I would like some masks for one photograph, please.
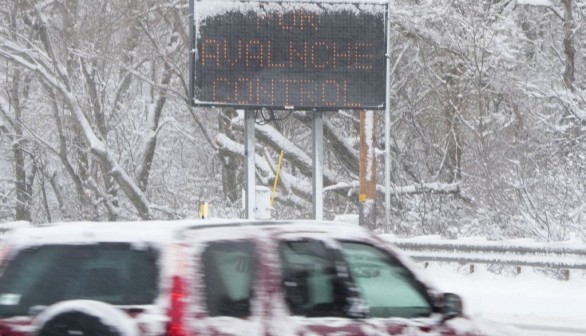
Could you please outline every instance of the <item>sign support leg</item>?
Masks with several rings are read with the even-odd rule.
[[[245,110],[245,185],[245,214],[247,219],[254,220],[255,218],[255,205],[256,201],[255,188],[255,127],[256,113],[252,110]]]
[[[391,113],[390,109],[391,99],[391,50],[390,18],[391,16],[391,0],[388,1],[387,8],[387,13],[385,22],[386,40],[386,62],[385,95],[385,111],[384,116],[385,138],[385,169],[384,173],[385,183],[385,229],[389,230],[394,233],[396,232],[396,226],[391,224],[391,168],[391,151],[390,146],[391,136],[390,132],[391,122]]]
[[[323,111],[311,111],[312,119],[312,124],[313,156],[313,208],[313,216],[315,220],[323,220],[323,171],[324,159],[323,153],[324,149],[323,140]]]

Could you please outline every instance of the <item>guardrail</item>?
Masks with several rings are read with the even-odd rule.
[[[586,244],[582,242],[566,242],[544,243],[521,241],[506,241],[446,240],[435,237],[423,237],[403,239],[388,235],[383,235],[384,238],[397,246],[413,259],[419,262],[449,262],[470,265],[472,273],[474,269],[474,264],[503,265],[516,267],[519,274],[522,267],[532,267],[556,269],[565,271],[566,279],[570,278],[571,270],[586,270]]]

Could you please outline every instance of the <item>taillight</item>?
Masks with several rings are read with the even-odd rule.
[[[6,260],[9,256],[11,251],[11,245],[10,245],[6,243],[0,243],[0,265],[3,265]]]
[[[169,321],[167,325],[167,336],[186,336],[185,328],[184,324],[185,306],[186,293],[185,292],[185,285],[183,279],[179,276],[174,276],[172,279],[172,287],[170,299],[170,305],[168,313]]]

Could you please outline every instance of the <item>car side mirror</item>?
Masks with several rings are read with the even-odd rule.
[[[463,305],[461,297],[459,295],[452,293],[444,293],[442,297],[441,310],[443,317],[444,321],[458,317],[463,315]]]

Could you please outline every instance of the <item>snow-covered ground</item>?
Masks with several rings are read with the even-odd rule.
[[[545,335],[549,336],[566,335],[586,335],[586,279],[580,270],[573,273],[569,281],[558,281],[533,272],[530,268],[524,270],[518,275],[513,277],[496,275],[488,272],[482,267],[476,267],[475,273],[468,275],[458,273],[455,266],[431,264],[427,269],[420,270],[437,286],[444,291],[458,293],[463,297],[466,312],[470,315],[508,323],[526,330],[527,335],[537,336]]]

